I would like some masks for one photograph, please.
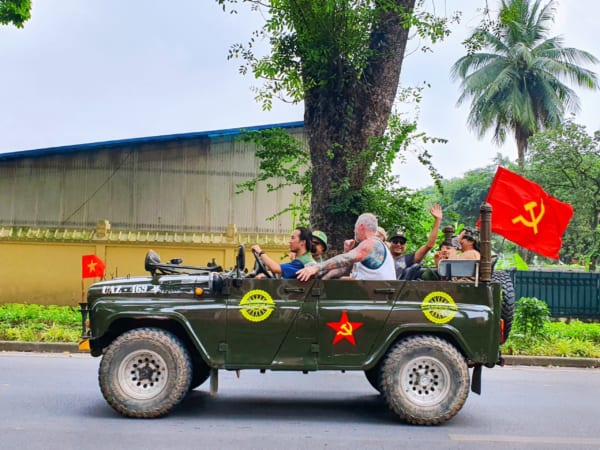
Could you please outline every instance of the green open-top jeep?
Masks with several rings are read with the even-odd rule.
[[[462,408],[470,389],[480,393],[482,366],[491,367],[502,362],[499,346],[503,339],[502,312],[502,285],[492,281],[490,241],[490,210],[482,207],[482,260],[467,263],[468,275],[463,262],[446,261],[443,272],[450,273],[449,281],[396,280],[384,281],[312,280],[304,283],[296,280],[250,277],[244,271],[244,249],[240,248],[235,269],[223,273],[219,267],[191,267],[172,262],[164,265],[152,251],[146,258],[146,268],[152,276],[120,278],[93,284],[82,307],[84,330],[80,348],[102,357],[99,370],[99,383],[105,399],[118,413],[133,417],[158,417],[169,413],[190,391],[210,378],[210,390],[216,393],[218,370],[282,370],[307,372],[319,370],[363,371],[371,385],[380,392],[392,411],[404,421],[417,424],[438,424],[449,420]],[[470,383],[469,368],[473,369]]]

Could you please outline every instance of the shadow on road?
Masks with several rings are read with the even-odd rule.
[[[213,397],[207,392],[198,390],[191,392],[173,412],[170,416],[177,417],[199,417],[206,415],[213,419],[236,419],[278,421],[321,421],[334,419],[338,421],[363,423],[395,424],[399,423],[390,411],[382,398],[375,394],[341,398],[338,393],[328,398],[314,398],[284,397],[280,395],[275,398],[270,398],[266,395],[262,396],[233,395],[229,393],[220,393]]]

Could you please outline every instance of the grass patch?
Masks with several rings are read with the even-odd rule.
[[[81,332],[81,315],[78,308],[66,306],[45,306],[29,304],[5,304],[0,306],[0,340],[36,342],[77,342]]]
[[[502,349],[503,354],[514,355],[545,356],[600,358],[600,323],[584,323],[575,319],[569,323],[559,322],[547,322],[536,335],[522,333],[517,330],[512,333],[507,341],[503,344]]]

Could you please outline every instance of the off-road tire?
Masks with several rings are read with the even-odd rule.
[[[102,358],[99,369],[99,382],[102,394],[111,407],[124,416],[142,418],[154,418],[166,415],[179,403],[189,390],[192,376],[192,364],[188,352],[180,340],[170,332],[153,328],[141,328],[126,332],[113,341]]]
[[[413,336],[402,340],[395,344],[387,355],[382,367],[381,387],[384,398],[390,409],[402,420],[408,423],[422,425],[432,425],[444,423],[456,415],[466,401],[469,390],[469,375],[466,360],[456,348],[448,342],[433,336]]]
[[[505,271],[494,271],[492,274],[492,280],[501,284],[502,290],[502,297],[501,316],[504,321],[504,340],[508,339],[512,327],[515,305],[515,292],[513,283],[509,273]]]
[[[381,394],[382,393],[381,386],[381,367],[379,364],[374,367],[370,369],[364,371],[366,377],[371,386]]]

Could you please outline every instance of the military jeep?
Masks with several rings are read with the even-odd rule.
[[[369,383],[382,395],[392,412],[405,422],[424,425],[439,424],[451,419],[462,408],[470,390],[480,394],[482,368],[502,364],[499,346],[503,340],[501,284],[492,281],[490,207],[482,207],[482,260],[468,264],[470,278],[463,278],[465,267],[447,261],[444,272],[451,272],[448,281],[396,280],[385,281],[311,280],[304,283],[293,279],[255,278],[245,272],[245,253],[242,245],[239,250],[236,267],[226,272],[215,266],[203,267],[185,266],[179,261],[164,263],[151,251],[144,262],[150,276],[119,278],[92,284],[82,307],[84,331],[79,347],[100,359],[99,382],[102,394],[111,407],[125,416],[151,418],[166,415],[192,390],[210,379],[210,392],[217,392],[219,370],[297,371],[307,373],[319,370],[364,372]],[[259,264],[254,271],[265,271]]]

